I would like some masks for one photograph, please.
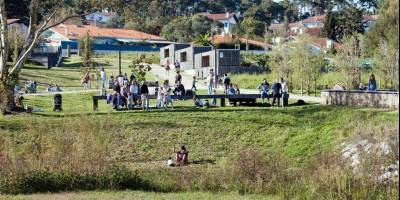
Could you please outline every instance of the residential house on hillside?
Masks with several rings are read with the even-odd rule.
[[[220,23],[223,24],[223,32],[226,33],[231,33],[233,27],[237,25],[239,22],[238,18],[235,13],[231,13],[227,12],[227,13],[214,14],[206,13],[201,13],[204,15],[210,19],[211,19]]]
[[[86,21],[93,25],[96,25],[98,23],[102,24],[106,24],[110,19],[116,15],[116,13],[114,12],[96,12],[85,16]]]
[[[23,23],[18,19],[7,19],[8,30],[15,31],[15,33],[22,37],[26,37],[28,30],[28,26]]]
[[[244,44],[248,43],[250,47],[249,50],[271,50],[272,46],[263,41],[259,41],[251,39],[247,39],[243,37],[227,34],[225,35],[214,35],[212,38],[212,42],[215,44],[224,48],[232,48],[245,49]],[[239,45],[241,46],[236,46]]]
[[[305,27],[310,28],[320,27],[321,29],[324,25],[324,22],[325,16],[323,15],[319,16],[316,16],[307,18],[300,22],[305,26]],[[368,32],[374,23],[379,19],[379,15],[364,15],[362,20],[365,32]]]
[[[52,28],[48,31],[47,35],[49,35],[48,40],[54,43],[59,43],[64,51],[70,46],[72,52],[78,52],[78,41],[88,33],[92,40],[93,46],[93,51],[98,52],[127,51],[159,51],[160,48],[171,43],[162,38],[161,37],[134,30],[127,29],[105,28],[98,27],[91,25],[72,25],[62,24]]]

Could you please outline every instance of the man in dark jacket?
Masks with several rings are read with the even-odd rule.
[[[275,103],[277,99],[277,102],[279,108],[280,106],[280,101],[282,94],[281,96],[282,92],[282,87],[281,82],[280,84],[278,80],[275,80],[275,81],[272,87],[273,93],[273,98],[272,107]]]
[[[144,81],[143,80],[142,86],[140,88],[142,104],[142,109],[147,111],[148,109],[149,111],[149,90],[146,82]]]

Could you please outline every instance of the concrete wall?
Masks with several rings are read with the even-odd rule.
[[[216,68],[216,74],[220,76],[221,78],[223,74],[236,72],[239,67],[240,69],[240,50],[228,49],[220,49],[215,52],[215,50],[207,51],[208,52],[199,53],[195,55],[195,75],[201,78],[207,77],[211,69],[215,69],[215,65],[217,65]],[[202,59],[205,55],[210,57],[210,66],[208,67],[201,67],[203,66]],[[214,57],[217,56],[217,58]]]
[[[211,50],[213,48],[211,47],[204,47],[192,46],[190,47],[179,50],[178,49],[175,53],[175,60],[178,60],[180,63],[181,69],[186,70],[196,69],[195,68],[195,54],[206,52]],[[187,58],[186,62],[183,62],[181,59],[181,53],[184,53],[182,52],[186,52],[187,56]]]
[[[190,46],[190,44],[173,44],[160,48],[160,64],[163,65],[165,64],[166,60],[169,60],[171,64],[172,63],[178,59],[178,57],[176,57],[176,51],[186,48]],[[166,49],[169,49],[169,57],[165,57],[164,55],[165,55],[164,53]]]
[[[379,91],[375,92],[369,91],[360,91],[338,90],[324,90],[321,94],[321,104],[326,105],[337,105],[341,106],[362,107],[369,107],[384,108],[399,109],[399,92],[389,91]]]

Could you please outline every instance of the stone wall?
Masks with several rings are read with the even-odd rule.
[[[399,109],[399,91],[375,91],[377,92],[369,91],[363,91],[341,90],[324,90],[321,94],[321,105],[335,105],[357,107],[369,107],[384,108]]]

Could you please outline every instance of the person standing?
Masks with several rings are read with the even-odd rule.
[[[191,90],[193,91],[197,91],[196,82],[196,76],[193,76],[192,86]]]
[[[179,70],[178,72],[177,70],[175,78],[175,84],[179,82],[182,82],[182,77]]]
[[[231,83],[231,81],[228,75],[229,74],[225,74],[223,79],[224,89],[225,92],[223,93],[227,94],[229,87]]]
[[[174,66],[175,64],[175,68],[176,72],[179,72],[180,70],[180,62],[177,60],[176,59]]]
[[[287,84],[283,77],[281,77],[282,92],[282,96],[283,106],[288,106],[288,101],[289,97],[288,88]]]
[[[139,87],[135,80],[133,80],[130,87],[129,91],[130,91],[132,97],[131,97],[133,104],[133,106],[137,105],[137,101],[139,96]]]
[[[89,86],[90,76],[89,72],[86,72],[86,73],[82,79],[82,81],[83,87],[85,91],[87,90]]]
[[[169,60],[168,58],[164,66],[165,68],[167,77],[169,77],[170,65],[171,65]]]
[[[207,83],[208,93],[210,95],[212,94],[214,81],[213,80],[213,75],[210,73],[207,79]]]
[[[262,83],[259,85],[257,89],[258,89],[261,95],[262,100],[262,104],[264,104],[264,99],[267,98],[267,102],[269,103],[269,92],[270,86],[266,79],[264,79]]]
[[[370,77],[370,79],[368,85],[368,90],[371,91],[377,91],[377,85],[376,80],[374,75],[373,73]]]
[[[172,109],[174,109],[173,106],[173,102],[170,96],[171,87],[169,86],[169,82],[170,81],[166,80],[165,79],[164,86],[163,96],[164,94],[163,103],[164,110],[167,110],[168,106],[168,104],[171,104]]]
[[[278,78],[274,83],[272,87],[273,93],[273,99],[272,106],[274,105],[277,100],[278,107],[280,107],[280,102],[281,96],[282,86],[280,82],[279,84]]]
[[[101,68],[101,75],[100,73],[101,81],[101,85],[102,89],[105,89],[106,87],[106,83],[107,79],[106,74],[104,68]]]
[[[142,109],[148,111],[149,109],[149,99],[148,94],[149,96],[149,90],[146,82],[144,81],[143,80],[140,91],[141,93],[142,105]]]

